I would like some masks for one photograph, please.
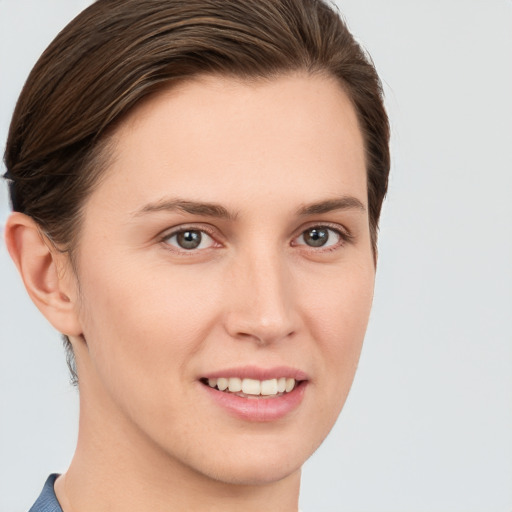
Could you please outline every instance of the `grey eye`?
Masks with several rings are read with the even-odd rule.
[[[314,247],[320,247],[325,245],[329,239],[329,230],[326,228],[313,228],[304,232],[302,236],[305,244]]]
[[[324,248],[334,246],[340,243],[343,239],[343,235],[335,229],[323,226],[315,226],[304,231],[294,242],[297,245],[306,245],[313,248]]]
[[[204,249],[212,246],[214,242],[212,238],[208,234],[203,231],[199,230],[186,229],[173,234],[171,234],[165,241],[170,245],[180,249],[190,251],[196,249]]]
[[[176,239],[177,243],[181,248],[190,250],[191,249],[195,249],[200,246],[202,238],[201,232],[197,231],[185,231],[177,234]]]

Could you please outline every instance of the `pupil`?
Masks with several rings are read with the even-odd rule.
[[[185,231],[177,234],[177,241],[180,247],[187,249],[195,249],[200,245],[202,237],[200,231]]]
[[[323,246],[327,242],[328,238],[328,230],[320,228],[314,228],[305,232],[304,236],[304,240],[306,244],[314,247],[318,247]]]

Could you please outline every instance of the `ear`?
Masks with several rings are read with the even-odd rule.
[[[82,333],[77,312],[78,287],[67,254],[59,252],[48,239],[41,232],[38,226],[32,218],[19,212],[13,212],[8,219],[5,228],[5,239],[8,250],[21,276],[28,293],[34,303],[51,324],[60,332],[69,336],[78,336]]]

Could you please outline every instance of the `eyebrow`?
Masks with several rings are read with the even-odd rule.
[[[224,207],[216,203],[200,202],[193,201],[176,198],[177,199],[166,199],[145,205],[140,209],[134,212],[133,216],[137,217],[148,213],[164,211],[180,211],[194,215],[205,216],[233,220],[237,217],[236,213],[231,213]]]
[[[180,211],[194,215],[204,216],[231,220],[235,220],[238,214],[230,212],[220,204],[215,203],[191,201],[177,198],[178,199],[165,199],[152,203],[146,205],[134,212],[133,216],[137,217],[148,213],[164,211]],[[343,196],[343,197],[326,200],[305,205],[299,208],[297,212],[298,216],[307,216],[327,213],[338,210],[358,210],[363,212],[367,210],[360,200],[351,196]]]
[[[341,196],[343,197],[331,199],[302,206],[298,211],[298,216],[305,216],[322,214],[331,212],[337,210],[358,210],[362,212],[366,211],[364,204],[357,198],[350,196]]]

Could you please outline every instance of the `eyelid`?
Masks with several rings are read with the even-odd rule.
[[[160,233],[158,237],[159,242],[165,245],[168,250],[172,250],[181,254],[191,254],[209,249],[216,246],[221,248],[222,244],[219,240],[220,236],[217,230],[211,226],[203,224],[196,224],[193,223],[189,224],[181,224],[172,228],[168,228]],[[203,233],[210,237],[213,241],[212,247],[209,247],[201,249],[182,249],[167,242],[170,238],[186,231],[198,231]]]
[[[353,241],[354,237],[348,229],[342,225],[329,222],[311,222],[304,226],[301,226],[300,231],[292,238],[292,245],[297,246],[304,246],[309,250],[317,252],[324,250],[327,251],[335,249]],[[340,243],[325,247],[321,246],[316,248],[303,243],[294,243],[296,239],[303,235],[305,232],[314,228],[327,229],[335,232],[340,238]]]

